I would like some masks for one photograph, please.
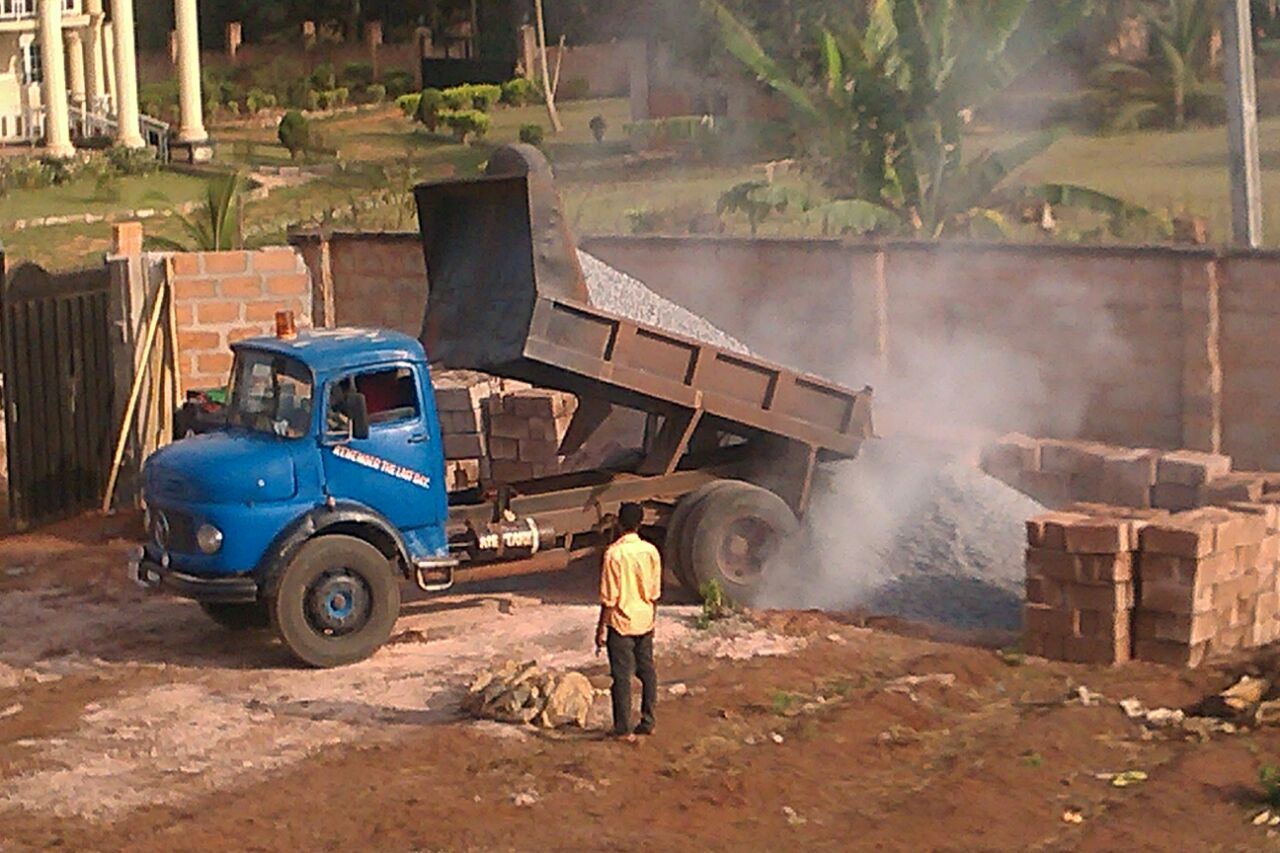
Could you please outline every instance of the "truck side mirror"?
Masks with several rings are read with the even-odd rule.
[[[345,413],[350,420],[352,437],[359,440],[368,439],[370,431],[369,418],[367,399],[363,393],[353,392],[348,395],[344,403]]]

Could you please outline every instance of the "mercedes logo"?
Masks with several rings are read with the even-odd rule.
[[[152,534],[156,545],[162,549],[167,549],[170,538],[170,524],[164,512],[157,511],[154,515],[153,528]]]

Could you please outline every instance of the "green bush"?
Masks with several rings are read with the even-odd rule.
[[[416,117],[428,130],[434,132],[439,126],[441,122],[441,114],[444,110],[446,105],[444,93],[434,87],[423,90],[420,96],[420,101]]]
[[[420,93],[414,93],[410,94],[403,94],[395,98],[395,103],[405,116],[409,118],[417,118],[421,101],[424,96]]]
[[[471,91],[471,96],[475,109],[487,113],[500,101],[502,92],[499,85],[479,84],[468,87]]]
[[[478,110],[443,111],[439,116],[441,122],[450,129],[457,141],[461,143],[472,142],[483,138],[489,130],[491,125],[491,118],[486,114]]]
[[[315,112],[325,108],[323,105],[325,101],[322,96],[321,92],[314,90],[309,90],[306,96],[306,108],[308,111]]]
[[[533,82],[525,78],[516,78],[501,85],[501,102],[509,106],[518,107],[532,103],[539,99],[540,94]]]
[[[374,71],[371,64],[359,62],[353,62],[344,66],[339,77],[341,84],[349,88],[359,88],[366,87],[374,83]]]
[[[289,150],[292,159],[296,159],[299,154],[307,150],[311,143],[311,133],[310,124],[306,117],[296,110],[291,110],[282,117],[278,127],[278,137],[282,145]]]
[[[444,108],[451,111],[471,111],[474,107],[470,86],[458,86],[442,90],[443,104]]]
[[[382,82],[389,97],[395,98],[415,92],[416,80],[412,73],[400,70],[394,70],[384,73]]]
[[[519,141],[526,144],[540,147],[543,143],[545,139],[545,130],[540,124],[534,123],[528,123],[522,125],[519,130]]]
[[[317,90],[333,90],[337,85],[337,81],[334,66],[328,62],[317,67],[310,77],[310,81],[313,88]]]
[[[149,148],[137,149],[131,149],[117,145],[107,149],[105,155],[106,162],[110,171],[121,176],[149,175],[158,171],[160,165],[153,151]]]
[[[385,85],[375,83],[369,85],[364,88],[364,97],[367,103],[379,104],[386,100],[387,92]]]

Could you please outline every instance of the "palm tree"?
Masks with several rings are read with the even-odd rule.
[[[1210,44],[1214,19],[1218,5],[1214,0],[1167,0],[1162,10],[1147,16],[1154,46],[1152,59],[1144,63],[1106,62],[1094,73],[1102,84],[1103,96],[1113,103],[1110,124],[1114,129],[1129,129],[1161,119],[1176,129],[1183,129],[1188,118],[1189,102],[1206,90],[1206,77],[1210,63]]]
[[[172,214],[182,226],[191,242],[185,243],[158,236],[149,238],[149,242],[158,249],[173,251],[226,251],[243,247],[240,217],[242,211],[241,198],[244,187],[244,182],[239,172],[216,176],[209,180],[205,188],[205,198],[191,216],[173,208]]]

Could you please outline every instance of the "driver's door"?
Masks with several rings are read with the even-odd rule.
[[[375,510],[404,532],[442,523],[448,505],[439,498],[445,486],[433,474],[441,455],[432,431],[417,368],[409,364],[358,370],[330,382],[326,389],[326,428],[322,452],[327,492],[336,499],[356,501]],[[364,395],[369,415],[368,438],[354,438],[342,399],[353,391]]]

